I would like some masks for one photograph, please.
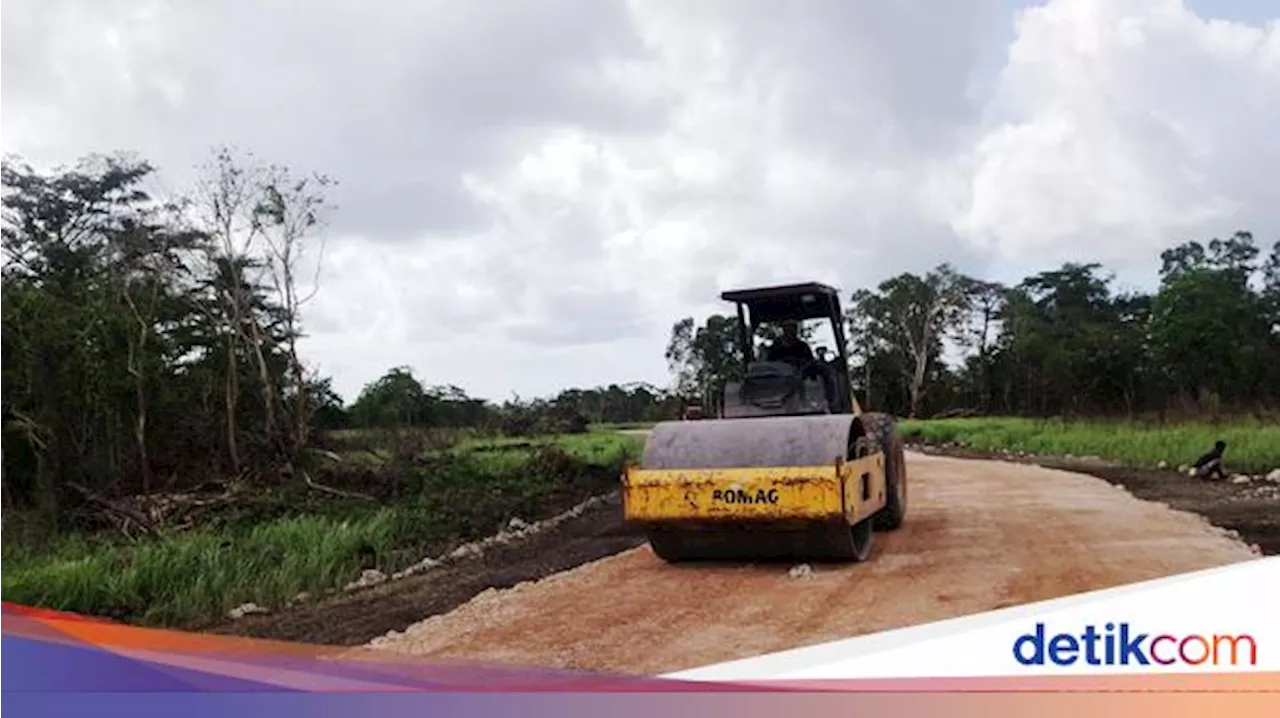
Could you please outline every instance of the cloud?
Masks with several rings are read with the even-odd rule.
[[[945,224],[922,216],[923,199],[915,189],[934,162],[958,148],[956,133],[931,133],[930,126],[956,127],[977,118],[954,79],[965,75],[954,60],[978,54],[972,32],[953,33],[955,27],[981,26],[962,11],[941,19],[906,5],[878,5],[854,12],[844,3],[816,3],[804,14],[774,3],[699,4],[696,11],[676,13],[672,4],[636,3],[634,21],[651,54],[618,67],[623,83],[672,100],[664,131],[641,137],[585,126],[552,134],[503,171],[474,174],[471,185],[499,222],[483,240],[489,260],[483,274],[510,296],[519,329],[511,338],[558,337],[566,343],[604,335],[572,326],[605,317],[615,337],[647,331],[656,343],[683,312],[716,310],[718,290],[734,284],[820,278],[839,284],[873,281],[886,268],[919,267],[964,251]],[[919,42],[905,43],[885,39],[904,26]],[[551,305],[582,308],[576,311],[547,311]],[[905,80],[915,72],[922,77],[909,89]],[[920,47],[941,47],[935,56]]]
[[[342,181],[335,198],[343,208],[335,228],[374,240],[398,240],[473,230],[487,222],[461,181],[464,172],[498,166],[549,128],[582,124],[620,132],[658,128],[664,108],[640,94],[619,92],[601,66],[607,57],[616,62],[642,50],[623,2],[560,0],[496,4],[430,0],[412,3],[359,3],[335,0],[260,3],[243,0],[206,4],[139,2],[36,2],[7,7],[4,55],[5,95],[22,109],[4,114],[21,125],[24,139],[38,154],[62,155],[69,135],[81,148],[137,148],[177,178],[205,157],[211,144],[230,143],[303,169],[327,172]],[[22,122],[37,113],[54,122]]]
[[[1022,12],[983,134],[957,165],[967,174],[969,195],[953,221],[959,235],[1009,258],[1053,261],[1085,256],[1120,265],[1144,264],[1173,240],[1227,234],[1239,227],[1274,233],[1280,229],[1280,185],[1266,179],[1280,156],[1280,28],[1277,21],[1258,27],[1200,18],[1176,0],[1060,0]]]
[[[137,148],[179,186],[213,143],[231,142],[299,170],[321,170],[340,180],[321,292],[307,310],[309,354],[349,397],[392,365],[409,364],[428,381],[457,384],[487,396],[546,394],[568,386],[666,377],[662,353],[671,325],[681,317],[722,310],[717,294],[728,286],[815,279],[852,289],[948,260],[971,272],[1007,278],[1066,259],[1099,259],[1142,275],[1160,248],[1187,237],[1229,233],[1239,226],[1276,234],[1280,200],[1268,171],[1279,159],[1278,27],[1207,21],[1173,0],[1055,0],[1014,15],[1010,0],[779,3],[762,0],[664,1],[536,0],[514,3],[149,3],[28,0],[6,6],[3,58],[5,148],[50,161],[117,147]]]

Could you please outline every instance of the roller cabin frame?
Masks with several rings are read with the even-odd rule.
[[[721,417],[694,421],[670,421],[657,424],[649,435],[640,464],[627,466],[622,478],[624,521],[643,528],[655,553],[666,561],[708,559],[861,561],[868,559],[875,529],[895,529],[905,520],[906,478],[902,444],[891,416],[863,412],[852,392],[843,319],[837,289],[813,282],[723,292],[721,298],[736,305],[745,379],[726,383]],[[756,360],[752,340],[761,324],[815,319],[830,320],[837,347],[832,361],[817,360],[800,372],[786,364]]]
[[[778,323],[790,320],[798,322],[823,318],[829,322],[836,343],[835,356],[830,362],[815,361],[814,366],[827,373],[835,391],[825,410],[811,402],[790,405],[759,407],[733,413],[725,418],[756,416],[780,416],[816,413],[861,414],[861,409],[853,393],[849,377],[849,360],[843,314],[837,289],[824,284],[812,282],[728,291],[721,293],[722,300],[734,303],[736,307],[738,338],[743,357],[743,371],[750,380],[753,365],[763,368],[764,362],[757,363],[753,340],[761,325]],[[801,386],[808,389],[804,398],[813,396],[814,382],[805,382]],[[734,382],[729,385],[736,390],[743,389],[742,383]],[[777,371],[782,369],[776,363],[769,367]]]

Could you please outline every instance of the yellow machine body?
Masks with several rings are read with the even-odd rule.
[[[655,553],[669,561],[716,559],[770,560],[775,559],[861,561],[869,554],[873,523],[897,516],[889,507],[901,471],[900,447],[886,431],[884,419],[870,415],[819,415],[662,422],[650,432],[640,464],[627,467],[622,477],[624,521],[644,528]]]
[[[634,466],[628,468],[623,478],[624,520],[643,523],[726,522],[828,521],[841,520],[852,525],[870,517],[884,507],[886,499],[884,458],[880,453],[859,459],[819,466],[647,470]]]
[[[752,561],[769,559],[862,561],[869,557],[875,529],[897,529],[906,514],[906,476],[902,442],[890,415],[862,412],[850,385],[845,318],[835,288],[812,282],[724,292],[720,297],[737,305],[738,341],[743,360],[742,374],[723,384],[714,418],[660,422],[650,430],[639,465],[628,467],[622,477],[624,519],[643,529],[655,554],[668,561],[732,558]],[[756,354],[755,339],[761,325],[775,325],[783,330],[808,320],[827,320],[833,333],[835,358],[828,360],[822,350],[796,364]]]

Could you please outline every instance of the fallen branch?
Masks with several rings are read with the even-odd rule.
[[[964,418],[974,417],[979,414],[978,410],[971,408],[953,408],[934,414],[931,419]]]
[[[333,495],[345,498],[357,499],[375,503],[379,502],[376,498],[362,493],[345,491],[314,482],[306,471],[301,471],[305,483],[309,488]]]
[[[67,484],[84,496],[89,501],[104,508],[120,517],[135,522],[145,531],[153,537],[160,538],[162,534],[160,530],[139,512],[125,506],[116,503],[104,497],[76,482],[70,480]]]
[[[343,458],[335,452],[323,449],[312,448],[307,450],[310,452],[328,459],[336,463],[343,463]]]

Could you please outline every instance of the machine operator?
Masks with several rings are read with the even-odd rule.
[[[790,320],[781,324],[782,333],[781,337],[770,345],[767,352],[768,360],[773,361],[787,362],[801,370],[815,359],[811,349],[798,335],[798,325],[796,321]]]

